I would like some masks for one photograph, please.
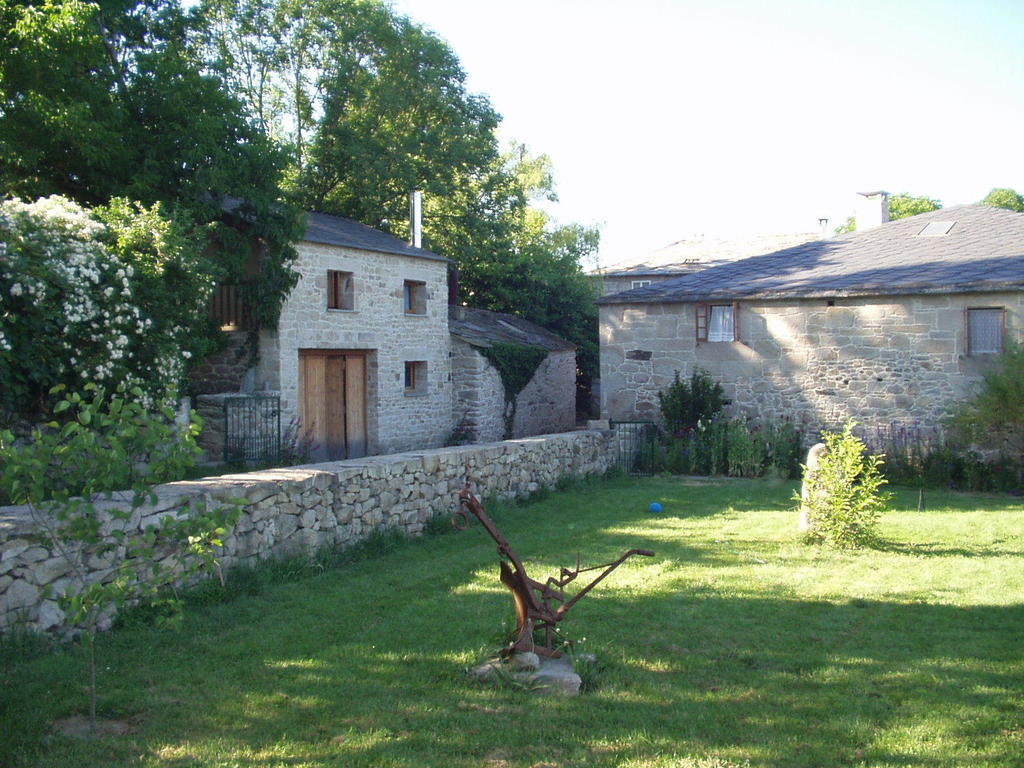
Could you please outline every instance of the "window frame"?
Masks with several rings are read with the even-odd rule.
[[[428,377],[427,361],[419,360],[410,360],[404,362],[404,376],[403,380],[404,394],[410,396],[423,395],[427,393]]]
[[[426,303],[427,303],[426,286],[426,282],[417,280],[405,279],[403,282],[402,305],[404,314],[409,315],[422,316],[427,314]]]
[[[966,340],[966,350],[967,356],[974,357],[986,355],[999,355],[1005,350],[1006,326],[1006,308],[997,306],[983,306],[981,307],[965,307],[964,314],[964,325]],[[999,312],[998,328],[999,338],[996,350],[987,350],[981,351],[974,349],[972,342],[971,312]]]
[[[729,303],[721,302],[702,302],[695,305],[695,331],[697,343],[728,343],[740,341],[740,309],[739,302],[734,301]],[[717,340],[709,340],[709,334],[712,309],[717,308],[730,308],[732,312],[733,332],[731,339]]]
[[[338,311],[354,311],[354,274],[349,271],[328,269],[327,274],[327,309]]]
[[[631,280],[631,290],[648,286],[652,284],[652,280]]]

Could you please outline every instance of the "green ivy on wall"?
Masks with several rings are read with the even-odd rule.
[[[491,347],[478,349],[482,355],[497,369],[505,389],[506,401],[514,403],[519,394],[532,378],[540,364],[548,357],[548,351],[542,347],[534,345],[499,342],[494,342]]]

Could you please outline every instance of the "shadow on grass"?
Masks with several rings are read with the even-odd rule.
[[[569,701],[535,699],[479,687],[464,676],[458,659],[481,638],[477,627],[496,621],[498,616],[480,616],[481,595],[451,597],[441,631],[437,619],[418,615],[426,606],[380,606],[390,616],[369,633],[359,626],[318,634],[319,617],[280,616],[296,639],[320,636],[325,644],[300,642],[293,653],[263,653],[253,643],[252,674],[238,681],[215,676],[207,682],[220,691],[205,710],[182,709],[176,731],[233,745],[232,765],[266,765],[274,744],[286,739],[302,750],[302,760],[345,765],[474,765],[499,748],[512,766],[550,759],[613,765],[629,759],[654,759],[670,748],[683,754],[747,754],[760,766],[856,765],[860,761],[880,766],[950,764],[939,750],[942,740],[954,739],[968,749],[982,739],[992,765],[1015,765],[1023,752],[1010,738],[998,747],[991,742],[1018,721],[1021,685],[1018,649],[1006,641],[1024,622],[1024,607],[954,607],[860,601],[850,604],[724,598],[681,594],[636,602],[602,596],[579,623],[591,637],[599,637],[613,671],[596,695]],[[878,734],[895,727],[927,728],[937,740],[913,755],[876,746]]]
[[[699,502],[680,494],[675,515],[658,518],[620,512],[636,505],[636,489],[611,487],[606,495],[611,510],[580,515],[593,496],[495,513],[496,520],[538,578],[575,561],[575,547],[583,549],[587,566],[636,546],[650,546],[659,556],[630,562],[575,607],[565,626],[570,637],[584,638],[609,666],[598,692],[575,700],[545,699],[477,685],[463,672],[481,649],[494,648],[494,637],[511,612],[511,599],[498,582],[494,544],[480,527],[395,550],[388,555],[189,614],[182,633],[138,629],[102,638],[104,705],[144,714],[142,730],[133,740],[72,747],[45,737],[46,722],[82,701],[74,682],[65,680],[70,659],[54,658],[4,678],[3,716],[13,738],[3,747],[14,765],[288,766],[297,764],[363,766],[571,766],[665,765],[667,755],[719,758],[759,766],[1013,766],[1024,764],[1021,713],[1022,667],[1019,644],[1024,606],[950,605],[859,600],[844,603],[724,592],[722,584],[671,579],[643,592],[644,569],[686,565],[708,574],[739,559],[704,539],[671,538],[675,526],[738,507],[744,489],[712,492]],[[650,541],[627,531],[649,522]],[[674,493],[671,483],[656,483],[652,493]],[[783,503],[785,489],[759,503]]]
[[[873,551],[917,557],[958,557],[977,558],[1019,556],[1024,554],[1024,550],[1018,549],[998,549],[990,547],[950,547],[938,542],[906,543],[897,541],[883,540],[869,548]]]

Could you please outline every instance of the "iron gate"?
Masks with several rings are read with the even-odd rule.
[[[623,421],[611,421],[610,425],[614,433],[616,457],[616,466],[623,471],[633,475],[649,476],[654,474],[658,448],[657,436],[658,432],[657,426],[652,422],[646,421],[629,422]]]
[[[224,461],[229,463],[242,462],[274,462],[281,458],[280,398],[276,395],[253,394],[228,397],[224,399],[224,422],[225,426]]]

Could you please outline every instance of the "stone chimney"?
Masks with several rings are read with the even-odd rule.
[[[865,199],[859,203],[856,219],[856,230],[861,231],[873,228],[887,222],[889,218],[888,202],[890,193],[883,191],[857,193]]]
[[[410,219],[409,244],[414,247],[418,248],[422,248],[422,193],[418,190],[414,190],[409,193],[410,209]]]

